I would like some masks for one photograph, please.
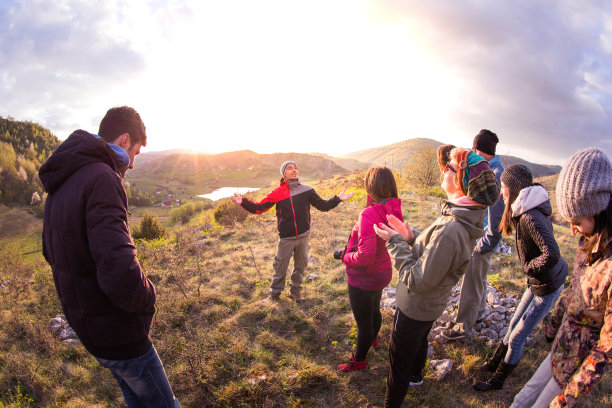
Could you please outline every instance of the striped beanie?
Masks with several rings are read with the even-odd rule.
[[[283,163],[280,168],[281,177],[285,178],[284,177],[284,174],[286,170],[287,167],[292,164],[297,167],[297,164],[293,161],[287,161]]]
[[[591,147],[574,154],[563,168],[559,176],[556,187],[556,198],[559,211],[563,217],[569,220],[575,220],[581,217],[594,216],[605,210],[609,205],[612,193],[612,167],[609,159],[601,150]]]
[[[485,159],[476,153],[466,151],[459,152],[458,160],[459,166],[458,172],[459,180],[461,180],[460,186],[464,194],[469,198],[476,202],[485,206],[490,206],[496,203],[500,194],[500,187],[494,173]]]

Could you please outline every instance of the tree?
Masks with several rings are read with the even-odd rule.
[[[166,231],[161,225],[158,219],[150,214],[149,213],[145,213],[139,227],[134,227],[132,233],[132,237],[135,239],[140,239],[151,240],[161,238],[165,236]]]
[[[440,171],[437,162],[437,151],[435,147],[427,145],[423,145],[418,148],[411,158],[408,164],[404,165],[402,171],[402,178],[407,182],[415,187],[430,187],[438,185],[440,181]]]

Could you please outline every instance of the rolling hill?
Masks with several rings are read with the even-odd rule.
[[[367,163],[369,165],[385,165],[396,170],[401,170],[403,165],[407,164],[414,153],[423,146],[430,146],[436,148],[443,144],[433,139],[421,138],[415,138],[384,146],[352,152],[343,156],[344,159],[352,159]],[[517,157],[511,156],[500,155],[502,164],[506,167],[512,164],[522,164],[528,167],[531,171],[534,177],[548,176],[560,173],[561,166],[553,165],[548,165],[532,163]]]

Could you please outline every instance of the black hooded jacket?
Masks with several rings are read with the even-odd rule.
[[[127,199],[114,158],[114,153],[105,142],[82,130],[77,130],[66,139],[40,168],[39,176],[48,195],[45,205],[43,232],[43,254],[52,268],[57,293],[68,321],[88,351],[97,357],[112,360],[121,360],[135,358],[147,352],[151,346],[149,331],[155,307],[156,292],[153,284],[144,276],[136,256],[136,250],[129,233],[127,214]]]

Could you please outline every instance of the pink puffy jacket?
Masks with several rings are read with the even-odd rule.
[[[401,200],[396,198],[375,202],[368,196],[366,208],[361,213],[351,233],[343,260],[347,268],[347,280],[349,285],[365,290],[374,291],[381,290],[390,283],[392,275],[392,266],[390,257],[387,251],[385,241],[375,234],[373,226],[380,223],[388,224],[386,216],[391,214],[402,220],[401,205]]]

